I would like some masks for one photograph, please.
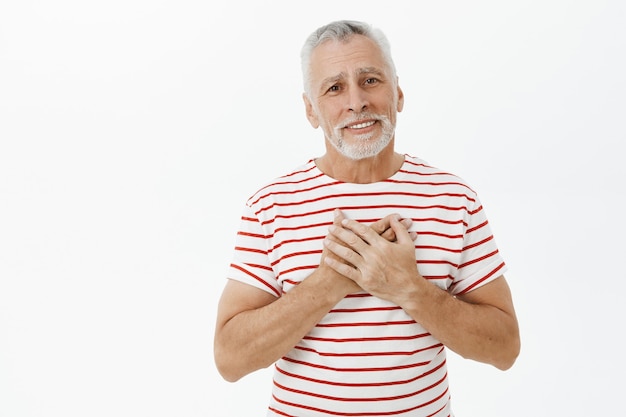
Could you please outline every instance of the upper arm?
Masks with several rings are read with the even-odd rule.
[[[490,354],[482,357],[481,361],[493,364],[499,369],[505,370],[510,368],[519,354],[521,345],[519,327],[514,308],[510,290],[504,276],[500,276],[494,280],[484,285],[458,297],[461,300],[479,307],[476,311],[481,311],[485,314],[477,314],[476,318],[481,318],[480,326],[491,329],[483,332],[484,338],[487,345],[496,346],[496,352],[492,349]]]
[[[265,291],[251,285],[240,282],[235,280],[229,279],[224,288],[218,306],[216,332],[232,318],[242,312],[256,309],[269,304],[277,299],[277,297]]]
[[[461,300],[472,304],[489,305],[497,308],[513,317],[515,317],[514,305],[513,304],[511,292],[508,284],[503,275],[502,275],[492,281],[478,288],[466,293],[456,296]]]

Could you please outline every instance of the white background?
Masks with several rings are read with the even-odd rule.
[[[269,369],[257,372],[232,385],[221,380],[213,365],[212,340],[217,299],[224,284],[242,204],[258,185],[323,152],[321,133],[308,126],[302,106],[299,49],[306,36],[320,25],[341,18],[362,19],[381,27],[390,39],[406,101],[397,131],[397,148],[464,177],[480,194],[505,259],[521,326],[523,349],[516,365],[507,373],[451,355],[449,363],[456,416],[595,416],[619,413],[624,382],[624,260],[626,176],[622,155],[626,134],[626,3],[619,1],[324,1],[309,2],[283,1],[115,0],[106,2],[1,0],[0,7],[0,417],[199,416],[264,416],[270,388]]]

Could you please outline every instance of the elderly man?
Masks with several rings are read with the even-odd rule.
[[[255,370],[275,364],[272,395],[268,407],[267,416],[452,416],[445,349],[451,349],[464,357],[507,369],[513,364],[520,350],[519,332],[510,291],[503,274],[506,267],[496,245],[484,211],[476,193],[461,178],[431,166],[419,158],[394,151],[395,125],[404,100],[387,40],[381,31],[361,22],[338,21],[317,29],[307,40],[302,51],[305,115],[313,127],[323,130],[327,152],[260,188],[246,203],[227,282],[219,304],[215,338],[215,360],[221,375],[232,382]]]

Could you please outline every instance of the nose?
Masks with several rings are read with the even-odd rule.
[[[368,108],[369,104],[366,92],[362,89],[357,86],[353,86],[355,87],[350,88],[348,96],[348,110],[352,112],[362,112]]]

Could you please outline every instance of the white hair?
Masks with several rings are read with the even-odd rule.
[[[316,47],[327,41],[333,40],[345,42],[355,35],[360,35],[365,36],[375,42],[378,46],[391,70],[394,81],[396,78],[396,69],[392,58],[390,45],[384,33],[379,29],[367,23],[357,21],[345,20],[332,22],[317,29],[306,40],[301,51],[301,61],[304,89],[305,93],[309,95],[311,84],[310,64],[311,54]]]

